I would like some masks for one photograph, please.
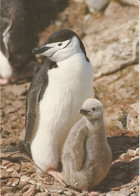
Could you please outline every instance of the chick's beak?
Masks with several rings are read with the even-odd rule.
[[[84,115],[88,115],[89,111],[87,110],[82,109],[81,108],[80,113]]]

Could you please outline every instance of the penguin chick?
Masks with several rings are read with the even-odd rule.
[[[106,130],[103,117],[103,108],[102,104],[99,100],[95,99],[87,99],[84,103],[80,112],[84,117],[76,123],[71,129],[67,138],[64,145],[62,155],[62,167],[63,165],[62,175],[63,179],[66,184],[71,186],[74,188],[81,190],[91,190],[101,182],[107,174],[111,165],[112,159],[112,155],[110,147],[108,144],[106,136]]]

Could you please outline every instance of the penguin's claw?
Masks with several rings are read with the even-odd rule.
[[[63,180],[61,173],[55,170],[48,170],[48,174],[54,177],[58,182],[64,186],[66,186]]]

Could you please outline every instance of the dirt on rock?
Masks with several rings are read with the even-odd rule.
[[[92,96],[102,101],[104,108],[104,113],[107,131],[108,141],[111,147],[113,155],[113,160],[111,169],[105,179],[94,189],[98,193],[95,195],[108,196],[139,196],[139,185],[138,181],[139,175],[139,146],[138,129],[139,115],[138,111],[139,95],[139,75],[138,62],[134,61],[122,68],[118,69],[114,72],[101,75],[94,78],[93,94]],[[36,172],[35,165],[23,155],[19,154],[7,154],[1,154],[1,196],[29,196],[66,195],[70,196],[79,195],[87,195],[87,193],[81,193],[78,191],[60,184],[50,176],[42,173]],[[107,12],[100,12],[90,13],[84,3],[81,3],[71,0],[69,7],[64,10],[58,17],[55,23],[46,28],[40,35],[40,44],[44,41],[49,34],[61,28],[70,28],[77,32],[82,39],[86,42],[91,39],[94,34],[96,35],[93,41],[99,50],[99,41],[101,37],[101,43],[105,42],[100,32],[114,23],[111,19],[110,10]],[[6,86],[1,87],[1,140],[1,146],[15,146],[18,142],[24,138],[25,132],[25,119],[26,97],[30,82],[25,82],[21,84],[9,84]],[[133,5],[123,5],[119,3],[121,1],[111,1],[110,3],[116,3],[118,7],[113,16],[116,24],[123,21],[124,23],[132,17],[137,20],[138,12],[138,7]],[[96,51],[88,45],[87,48],[89,55]],[[94,23],[94,30],[92,30],[91,23]],[[99,69],[97,67],[93,67],[93,71]],[[119,9],[124,11],[121,16]],[[124,59],[128,61],[131,55],[128,55],[128,59]],[[133,45],[133,39],[130,45]],[[100,21],[103,26],[100,26]]]

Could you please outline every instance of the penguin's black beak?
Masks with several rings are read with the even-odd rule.
[[[39,47],[35,47],[32,51],[33,54],[40,54],[52,48],[50,47],[45,46],[41,46]]]
[[[89,111],[87,110],[82,109],[81,108],[80,113],[84,115],[88,115]]]

